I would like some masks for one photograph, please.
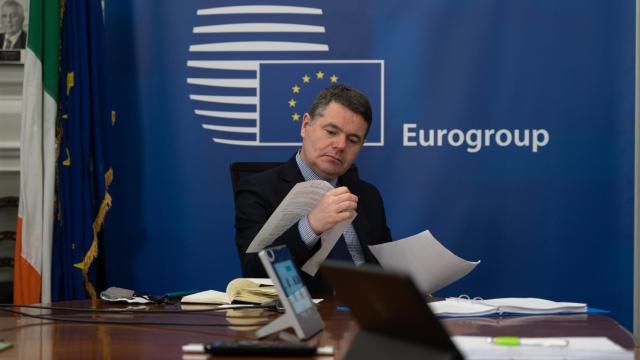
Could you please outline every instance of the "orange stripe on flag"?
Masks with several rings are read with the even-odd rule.
[[[40,302],[41,290],[41,276],[31,265],[28,261],[22,257],[21,253],[22,249],[22,218],[18,217],[17,230],[17,234],[14,261],[14,304],[32,304]]]

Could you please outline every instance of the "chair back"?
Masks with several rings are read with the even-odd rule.
[[[230,164],[230,172],[233,192],[236,193],[237,186],[240,179],[246,176],[258,173],[274,168],[283,164],[282,162],[235,162]]]
[[[230,164],[230,170],[231,180],[233,192],[235,195],[237,188],[238,182],[242,177],[258,173],[274,168],[283,164],[283,162],[235,162]],[[350,176],[355,176],[357,179],[359,175],[358,170],[355,164],[352,164],[351,168],[347,172],[345,175]]]

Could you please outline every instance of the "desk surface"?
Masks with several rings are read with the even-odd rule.
[[[255,328],[248,325],[271,320],[278,314],[258,309],[232,310],[183,314],[167,313],[103,313],[97,314],[68,311],[57,311],[52,315],[47,310],[23,309],[29,313],[83,320],[179,323],[194,324],[190,326],[98,324],[49,321],[0,312],[0,339],[13,343],[13,348],[0,352],[0,358],[15,359],[48,359],[103,358],[110,359],[133,358],[182,358],[181,346],[187,343],[202,343],[214,340],[251,339]],[[547,316],[446,319],[444,324],[452,335],[471,335],[494,336],[504,335],[527,336],[606,336],[623,347],[633,349],[635,345],[632,335],[612,319],[602,315],[572,315],[568,316]],[[334,359],[342,359],[359,330],[357,325],[348,312],[338,310],[334,300],[329,299],[320,304],[320,312],[326,324],[326,329],[311,339],[310,343],[333,346],[336,351]],[[90,308],[89,301],[57,302],[56,307]],[[179,310],[180,306],[137,306],[141,310]],[[124,305],[111,306],[100,304],[99,309],[125,309]],[[234,326],[202,326],[197,324],[217,324]],[[333,358],[325,356],[317,358],[327,360]],[[640,359],[639,353],[636,349],[636,359]]]

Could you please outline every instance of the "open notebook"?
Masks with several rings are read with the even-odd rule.
[[[181,303],[202,304],[230,304],[234,302],[263,304],[277,299],[277,293],[272,281],[267,278],[238,278],[233,280],[227,285],[226,292],[222,292],[214,290],[209,290],[196,293],[186,296],[181,299]]]
[[[585,313],[587,310],[587,305],[583,303],[563,302],[559,302],[536,298],[507,298],[485,299],[471,299],[459,297],[460,298],[448,298],[444,300],[435,302],[430,302],[429,305],[434,313],[439,316],[482,316],[496,314],[544,314],[567,313]]]

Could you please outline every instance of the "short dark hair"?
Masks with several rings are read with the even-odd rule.
[[[341,85],[333,85],[322,90],[316,97],[308,112],[312,120],[318,115],[322,115],[323,112],[330,103],[334,101],[344,106],[353,112],[361,116],[367,124],[367,129],[365,135],[369,133],[368,132],[372,122],[372,111],[370,103],[366,95],[354,88],[349,86],[340,84]]]

